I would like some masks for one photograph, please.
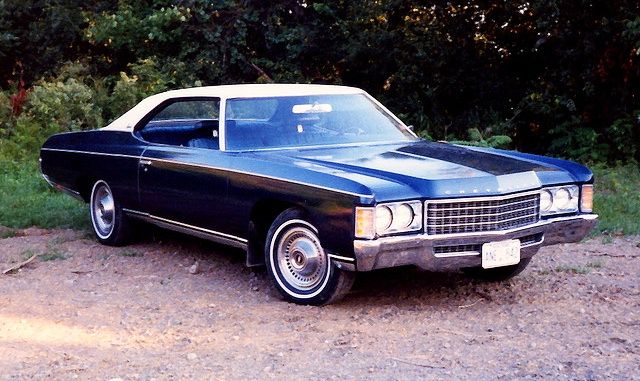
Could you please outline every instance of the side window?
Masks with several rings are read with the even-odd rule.
[[[220,101],[218,98],[186,98],[182,100],[176,100],[167,104],[158,110],[154,110],[146,123],[138,132],[140,137],[148,142],[197,148],[219,149],[218,133]]]
[[[178,101],[171,103],[155,115],[151,120],[151,122],[155,121],[178,120],[209,119],[219,120],[219,100],[187,100],[185,101]]]

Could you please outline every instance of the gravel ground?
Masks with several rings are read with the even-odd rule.
[[[495,284],[473,283],[459,274],[437,274],[406,268],[360,274],[352,292],[342,302],[322,308],[292,305],[280,300],[268,281],[264,269],[245,269],[241,253],[214,244],[155,230],[136,244],[122,248],[103,247],[80,231],[31,229],[19,231],[1,230],[0,251],[0,271],[13,266],[35,252],[39,257],[19,270],[0,277],[0,379],[74,379],[119,380],[212,379],[372,380],[469,379],[640,380],[640,237],[595,238],[584,243],[543,248],[526,271],[513,280]]]

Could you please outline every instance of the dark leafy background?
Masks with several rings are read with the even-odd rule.
[[[593,162],[627,162],[640,160],[640,6],[637,0],[588,1],[584,0],[472,1],[423,2],[415,1],[236,1],[226,0],[85,2],[77,0],[38,1],[30,0],[0,0],[0,129],[3,155],[13,158],[30,155],[48,134],[59,131],[101,127],[147,95],[169,89],[200,85],[254,82],[292,82],[341,84],[362,87],[384,103],[426,138],[469,141],[474,144],[505,147]]]

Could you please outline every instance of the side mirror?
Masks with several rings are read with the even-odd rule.
[[[410,131],[414,132],[414,128],[415,129],[413,125],[408,125],[406,126]]]

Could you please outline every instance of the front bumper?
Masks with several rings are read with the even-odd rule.
[[[380,238],[373,240],[355,240],[354,245],[357,271],[368,271],[376,269],[412,265],[428,270],[439,271],[453,270],[466,267],[481,267],[481,245],[488,242],[516,239],[521,239],[521,258],[532,257],[541,246],[562,243],[577,242],[586,236],[596,225],[598,216],[594,214],[584,214],[579,216],[564,217],[542,220],[535,224],[510,230],[501,231],[431,236],[425,234],[419,235],[388,237]]]

